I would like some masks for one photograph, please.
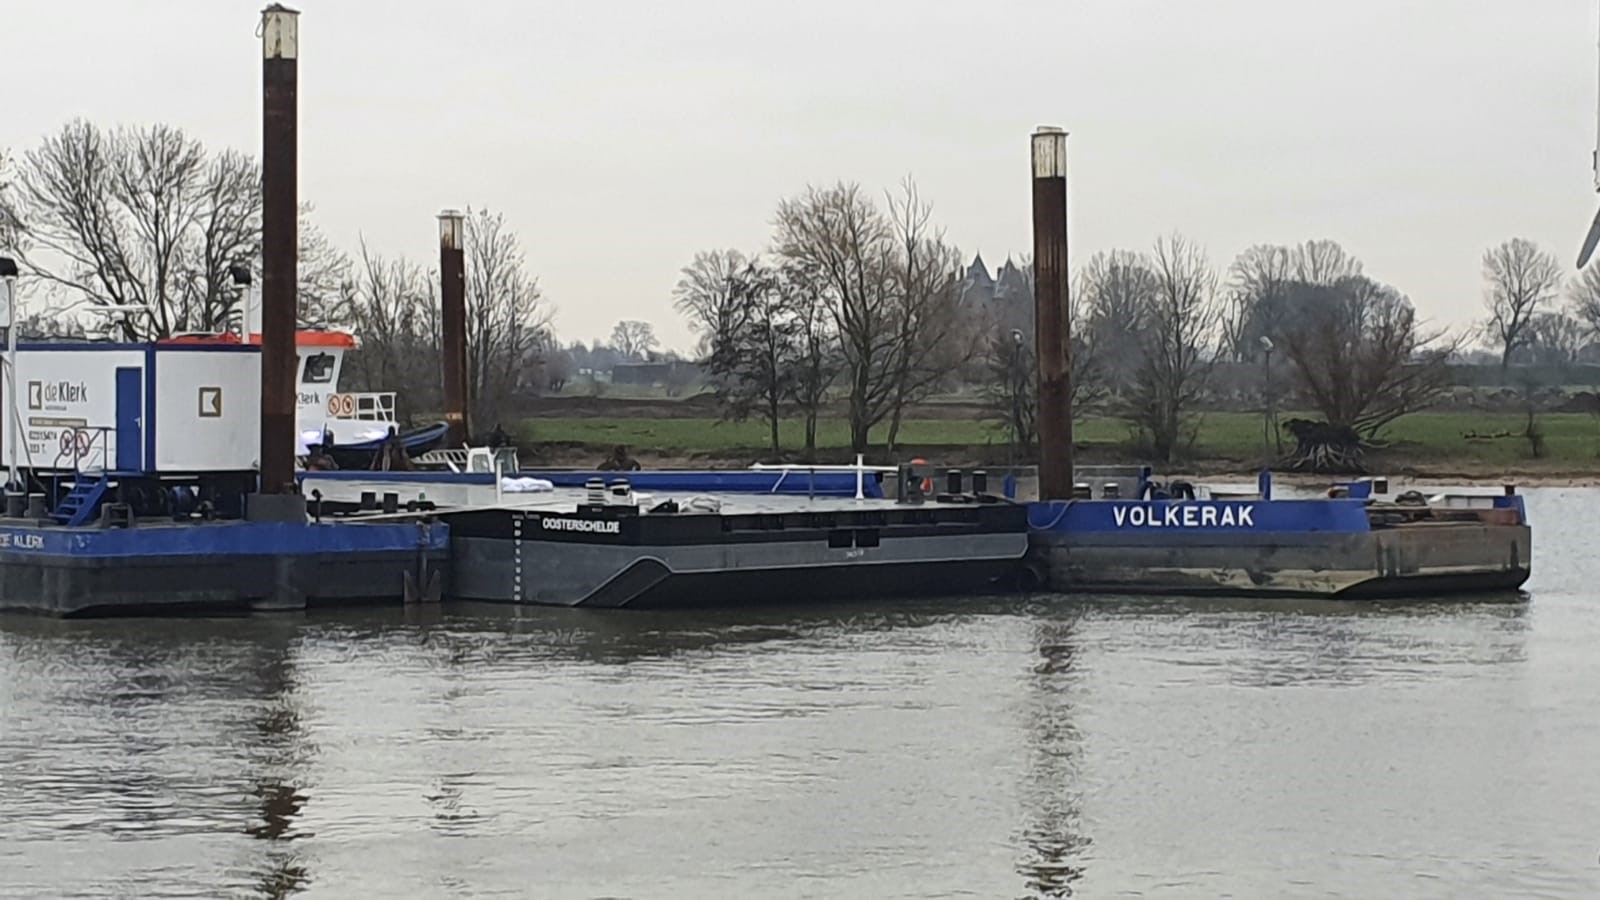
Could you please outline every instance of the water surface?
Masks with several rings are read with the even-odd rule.
[[[224,619],[63,621],[0,617],[0,895],[11,897],[419,896],[678,897],[1600,897],[1600,560],[1591,550],[1600,491],[1531,491],[1536,573],[1526,597],[1476,603],[1396,605],[1042,597],[662,614],[469,607],[423,612],[368,610]]]

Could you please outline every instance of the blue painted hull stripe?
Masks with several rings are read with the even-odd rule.
[[[41,556],[81,558],[116,558],[178,556],[247,556],[289,554],[301,555],[396,551],[415,549],[444,550],[449,547],[449,528],[440,522],[422,528],[415,524],[322,524],[238,522],[206,525],[140,526],[128,529],[68,529],[0,528],[0,556],[13,559]]]
[[[1149,539],[1172,540],[1179,535],[1291,533],[1365,533],[1371,531],[1365,500],[1357,498],[1250,500],[1054,501],[1029,503],[1029,526],[1036,531],[1088,534],[1134,534]],[[1521,495],[1493,496],[1493,508],[1517,510],[1519,522],[1527,523],[1525,501]]]
[[[1371,530],[1363,500],[1354,499],[1310,499],[1306,500],[1246,500],[1242,501],[1176,500],[1130,501],[1105,500],[1036,502],[1029,505],[1029,526],[1036,531],[1080,533],[1134,533],[1152,538],[1179,533],[1229,533],[1242,534],[1314,532],[1363,533]]]

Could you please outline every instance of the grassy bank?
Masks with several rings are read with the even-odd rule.
[[[1392,424],[1383,437],[1387,447],[1373,456],[1373,465],[1387,470],[1492,475],[1498,471],[1581,475],[1600,472],[1600,416],[1558,412],[1539,417],[1546,444],[1543,457],[1535,459],[1521,433],[1526,422],[1518,415],[1457,412],[1417,413]],[[523,420],[522,437],[529,442],[562,446],[580,454],[626,443],[641,457],[723,459],[733,463],[769,456],[767,428],[760,422],[725,422],[709,417],[644,417],[634,412],[626,416],[536,417]],[[1007,455],[1006,434],[991,423],[966,419],[918,419],[903,423],[900,444],[910,451],[936,453],[944,460],[1003,463]],[[1184,461],[1204,470],[1247,471],[1260,464],[1263,441],[1260,415],[1245,413],[1209,413],[1202,419],[1196,443]],[[1121,418],[1097,417],[1078,423],[1074,439],[1086,461],[1127,461],[1132,455],[1129,426]],[[842,458],[848,451],[847,424],[835,420],[819,424],[819,448],[827,458]],[[800,423],[789,422],[780,427],[782,445],[791,455],[802,443]]]

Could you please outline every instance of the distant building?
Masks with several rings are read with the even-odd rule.
[[[957,288],[958,301],[964,308],[981,313],[1001,331],[1016,329],[1031,337],[1033,332],[1034,312],[1033,286],[1031,273],[1008,258],[995,276],[991,276],[980,252],[966,269],[958,275]]]
[[[611,383],[618,385],[651,386],[668,386],[693,384],[703,379],[703,373],[697,364],[682,360],[634,363],[617,363],[611,370]]]
[[[963,304],[987,303],[993,300],[995,292],[995,281],[990,275],[980,252],[965,270],[958,284],[959,297]]]

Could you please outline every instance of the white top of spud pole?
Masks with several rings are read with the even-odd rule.
[[[464,248],[463,235],[463,224],[464,218],[461,211],[453,209],[444,209],[438,215],[441,247],[452,249],[460,249]]]
[[[299,12],[279,4],[275,3],[263,9],[260,31],[263,43],[264,59],[298,59],[297,19]]]
[[[1067,177],[1067,157],[1066,153],[1067,133],[1059,127],[1041,126],[1036,129],[1031,141],[1033,174],[1034,178],[1044,178]]]

